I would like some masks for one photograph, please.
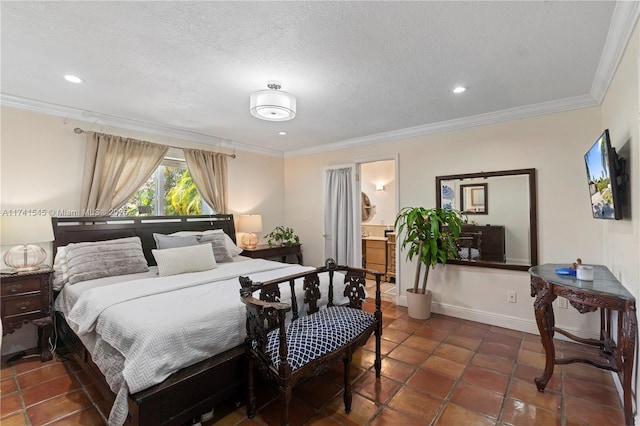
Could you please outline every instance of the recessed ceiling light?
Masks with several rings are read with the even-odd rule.
[[[288,133],[284,131],[281,131],[277,133],[280,135],[285,135]]]
[[[82,83],[84,80],[82,78],[72,75],[66,75],[64,76],[65,80],[66,80],[73,83]]]
[[[451,91],[455,94],[459,94],[464,92],[468,89],[465,87],[461,86],[457,86]]]

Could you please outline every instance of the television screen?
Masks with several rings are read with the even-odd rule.
[[[620,201],[618,197],[616,166],[617,158],[615,152],[611,147],[608,129],[606,129],[584,156],[587,172],[592,212],[594,218],[610,219],[620,219]]]

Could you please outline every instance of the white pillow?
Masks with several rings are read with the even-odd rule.
[[[66,256],[66,246],[58,247],[54,260],[53,269],[54,269],[53,276],[53,291],[60,291],[64,285],[68,283],[68,268]]]
[[[152,252],[157,264],[160,277],[192,272],[198,272],[213,269],[217,267],[214,255],[210,245],[205,245],[189,246],[185,247],[164,249],[164,250],[153,249]]]
[[[243,249],[237,246],[229,236],[221,229],[213,229],[215,230],[197,231],[179,231],[168,235],[175,236],[193,236],[213,234],[217,233],[221,233],[225,235],[225,241],[227,250],[230,255],[235,257],[243,252]]]

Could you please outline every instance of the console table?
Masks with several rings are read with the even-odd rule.
[[[632,385],[637,325],[635,298],[613,275],[605,266],[594,265],[594,281],[581,281],[570,275],[558,275],[556,269],[568,266],[559,264],[546,264],[532,267],[529,271],[531,278],[531,296],[536,298],[534,304],[535,315],[546,357],[545,368],[541,376],[534,380],[539,391],[543,392],[553,373],[554,365],[581,362],[618,373],[622,383],[625,423],[629,425],[634,424],[632,396]],[[556,327],[552,303],[559,296],[566,298],[572,306],[581,313],[592,312],[600,309],[601,326],[599,339],[582,339]],[[591,358],[586,357],[555,358],[554,331],[580,343],[597,347],[600,351],[600,356]],[[618,312],[616,325],[617,345],[612,336],[612,311]]]

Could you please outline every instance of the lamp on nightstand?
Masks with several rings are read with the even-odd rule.
[[[46,258],[46,253],[43,248],[32,243],[50,242],[54,240],[51,218],[47,216],[2,216],[0,219],[0,245],[6,246],[11,245],[16,246],[5,252],[3,257],[4,263],[15,271],[31,271],[39,268]]]
[[[239,232],[245,233],[241,239],[241,243],[244,248],[251,249],[255,248],[258,242],[258,238],[254,232],[262,232],[262,220],[261,215],[241,215],[239,219],[239,224],[238,228]]]

